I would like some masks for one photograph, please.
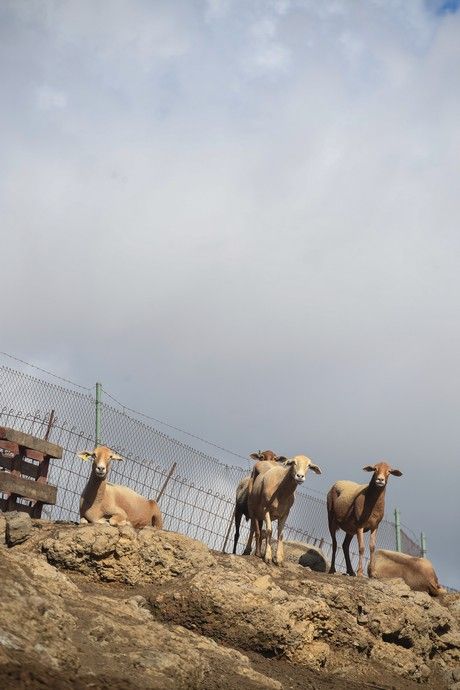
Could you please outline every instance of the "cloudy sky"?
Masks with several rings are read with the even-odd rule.
[[[177,0],[4,0],[0,5],[1,130],[0,201],[4,314],[1,349],[89,386],[98,379],[124,403],[211,439],[243,455],[262,447],[288,454],[306,453],[324,469],[307,481],[324,493],[336,479],[368,480],[361,467],[384,458],[405,474],[392,480],[387,493],[387,517],[399,505],[404,523],[427,534],[429,554],[443,582],[460,587],[458,482],[459,478],[460,220],[460,14],[458,0]]]

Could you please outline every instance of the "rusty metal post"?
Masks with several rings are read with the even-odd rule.
[[[174,462],[164,482],[156,499],[157,504],[160,500],[171,478],[176,469],[177,464],[178,463]]]
[[[55,415],[55,411],[53,408],[50,413],[46,432],[44,438],[44,440],[48,440],[51,431],[54,423]]]

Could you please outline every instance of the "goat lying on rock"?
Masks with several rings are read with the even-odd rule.
[[[358,539],[359,551],[358,576],[363,574],[362,562],[364,553],[364,532],[370,531],[370,568],[373,564],[377,528],[384,515],[386,485],[390,474],[400,477],[403,473],[384,462],[378,464],[365,466],[362,470],[374,473],[369,484],[360,484],[350,481],[337,481],[331,488],[327,495],[327,507],[329,528],[332,540],[332,555],[330,573],[335,573],[335,559],[337,546],[336,531],[340,528],[346,532],[343,548],[348,575],[355,575],[350,559],[349,548],[352,538],[356,534]]]
[[[266,542],[264,559],[268,564],[272,559],[271,539],[272,535],[272,520],[278,520],[276,557],[272,560],[280,566],[284,559],[283,546],[284,526],[294,501],[294,494],[296,487],[304,482],[308,469],[312,469],[316,474],[321,474],[321,469],[305,456],[301,455],[285,460],[283,464],[274,466],[257,476],[248,498],[248,506],[252,524],[250,529],[255,531],[256,539],[256,556],[261,556],[262,538],[261,530],[263,521],[265,520]]]
[[[161,529],[163,524],[161,512],[155,500],[149,500],[127,487],[109,483],[107,477],[111,461],[120,461],[124,459],[106,446],[98,446],[91,452],[82,452],[77,455],[84,461],[92,460],[91,474],[81,496],[80,503],[80,523],[93,523],[109,521],[111,525],[124,525],[128,523],[137,528],[148,526],[153,526]]]
[[[432,564],[428,559],[408,555],[403,553],[393,551],[377,549],[372,569],[369,563],[368,570],[369,577],[382,578],[402,578],[404,581],[412,590],[428,592],[432,596],[437,596],[444,591],[440,585]]]

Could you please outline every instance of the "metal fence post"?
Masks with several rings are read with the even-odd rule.
[[[426,545],[426,537],[424,533],[422,531],[421,536],[421,555],[422,557],[426,557],[427,550]]]
[[[48,441],[55,419],[55,411],[53,408],[50,413],[46,432],[45,433],[44,440]]]
[[[223,545],[222,549],[222,553],[226,553],[226,549],[231,530],[234,524],[235,514],[235,508],[234,508],[230,519],[227,531],[225,536]]]
[[[96,383],[96,398],[95,421],[95,444],[96,446],[100,445],[101,439],[101,403],[102,383]]]
[[[156,499],[156,501],[158,504],[160,500],[172,476],[176,469],[177,464],[178,463],[174,462],[170,469],[168,474],[164,482]]]
[[[394,511],[395,525],[396,548],[396,551],[401,552],[401,534],[400,517],[400,513],[399,511],[396,507]]]

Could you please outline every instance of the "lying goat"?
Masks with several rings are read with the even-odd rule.
[[[440,585],[432,564],[428,559],[408,555],[403,553],[380,549],[376,551],[373,567],[368,566],[368,573],[369,577],[380,578],[402,578],[404,581],[412,590],[428,592],[432,596],[436,596],[445,591]]]
[[[163,524],[161,512],[155,500],[149,500],[127,487],[109,483],[107,477],[111,461],[120,461],[124,459],[106,446],[98,446],[91,452],[82,452],[77,455],[84,461],[92,460],[91,474],[81,496],[80,503],[80,523],[93,523],[109,521],[111,525],[122,525],[129,524],[137,528],[152,526],[161,529]]]

